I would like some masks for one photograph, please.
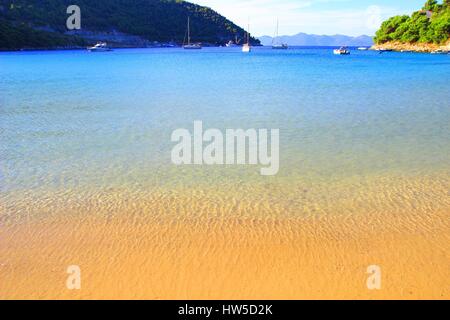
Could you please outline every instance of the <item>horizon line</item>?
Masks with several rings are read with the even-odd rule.
[[[363,34],[355,36],[343,34],[318,34],[302,32],[297,32],[299,33],[291,34],[292,35],[287,34],[278,36],[279,37],[291,37],[296,36],[300,34],[303,34],[317,36],[332,36],[330,37],[337,36],[343,36],[355,38],[359,37],[363,37],[363,36],[367,37],[371,37],[371,38],[375,37],[375,35],[371,35]],[[258,38],[265,37],[269,37],[274,38],[274,36],[269,36],[271,35],[263,34],[265,35],[262,35],[254,36]]]

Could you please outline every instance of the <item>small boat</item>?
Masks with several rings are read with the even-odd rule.
[[[441,49],[437,49],[439,50],[435,50],[430,53],[433,54],[449,54],[450,52],[448,51],[443,50]]]
[[[361,51],[367,51],[370,49],[367,47],[359,47],[358,50]]]
[[[272,44],[272,49],[279,50],[286,50],[288,49],[288,45],[286,44],[274,44],[273,46]]]
[[[231,39],[227,44],[226,42],[226,47],[239,47],[239,45],[240,39],[239,41],[237,36],[236,35],[234,43]]]
[[[197,50],[202,49],[202,46],[199,44],[186,44],[188,45],[184,45],[183,48],[187,50]]]
[[[380,54],[386,52],[391,52],[394,50],[392,49],[379,48],[378,51]]]
[[[187,34],[188,43],[185,45],[183,45],[183,48],[187,50],[197,50],[202,49],[202,48],[201,44],[197,43],[191,43],[190,30],[190,17],[188,17]]]
[[[112,49],[108,47],[107,43],[103,42],[100,42],[98,43],[92,47],[88,47],[87,50],[91,52],[105,52],[112,51]]]
[[[342,47],[338,49],[336,49],[333,51],[335,55],[350,55],[350,50],[346,47]]]
[[[279,38],[279,22],[277,19],[277,25],[275,37],[273,38],[272,45],[272,49],[279,50],[287,50],[288,48],[288,44],[284,43],[277,42],[277,41]]]
[[[234,42],[230,40],[227,44],[226,42],[226,47],[238,47],[238,45]]]

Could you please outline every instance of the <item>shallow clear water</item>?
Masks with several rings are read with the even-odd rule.
[[[289,181],[299,179],[323,182],[355,176],[400,174],[416,175],[446,172],[450,169],[450,56],[398,53],[353,52],[351,56],[334,56],[331,49],[293,49],[281,52],[258,47],[249,55],[242,54],[239,49],[207,48],[201,51],[189,52],[178,49],[134,49],[94,54],[82,51],[0,53],[0,134],[1,192],[10,192],[21,190],[125,187],[133,189],[180,184],[200,183]],[[270,178],[259,176],[259,167],[176,167],[171,164],[170,153],[173,145],[170,141],[171,132],[178,128],[192,129],[194,120],[202,120],[205,128],[279,128],[281,137],[280,149],[281,167],[278,176]]]
[[[301,299],[448,298],[448,281],[450,153],[450,56],[362,52],[353,52],[351,56],[333,56],[331,49],[294,49],[283,52],[258,47],[248,56],[235,49],[216,48],[193,52],[176,49],[119,50],[109,53],[90,54],[84,51],[0,53],[0,226],[0,298],[115,299]],[[178,128],[192,129],[194,120],[202,120],[205,128],[279,128],[281,167],[277,177],[260,176],[258,166],[196,167],[171,165],[171,132]],[[366,289],[367,265],[380,265],[388,281],[378,293]],[[80,265],[82,272],[82,290],[65,289],[68,265]]]

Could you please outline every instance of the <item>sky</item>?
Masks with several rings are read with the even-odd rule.
[[[277,18],[280,24],[279,31],[280,35],[293,35],[301,32],[315,34],[324,34],[328,35],[341,34],[356,36],[364,34],[372,36],[384,20],[392,16],[400,14],[410,14],[422,7],[426,0],[191,0],[191,2],[210,7],[240,26],[247,28],[248,21],[250,21],[250,32],[256,36],[268,35],[273,36],[275,32]]]

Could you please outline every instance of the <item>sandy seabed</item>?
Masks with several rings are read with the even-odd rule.
[[[331,185],[306,186],[298,184],[285,185],[269,184],[259,187],[258,193],[248,189],[232,190],[227,187],[191,190],[156,190],[141,192],[112,189],[95,192],[48,192],[46,196],[29,192],[19,195],[4,195],[0,211],[0,299],[396,299],[450,299],[450,205],[447,176],[424,178],[375,178],[359,184],[347,182]],[[367,290],[367,268],[371,265],[381,266],[382,290]],[[76,264],[81,268],[81,290],[67,290],[67,267]]]

